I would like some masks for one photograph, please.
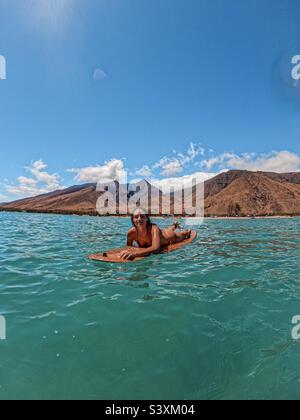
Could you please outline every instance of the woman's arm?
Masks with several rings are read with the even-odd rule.
[[[133,227],[133,229],[130,229],[127,236],[127,246],[132,247],[133,247],[133,244],[135,240],[135,235],[136,231]]]

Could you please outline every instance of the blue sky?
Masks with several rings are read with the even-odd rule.
[[[234,168],[282,171],[300,170],[300,94],[299,83],[291,78],[291,59],[300,53],[300,4],[298,0],[45,0],[2,0],[0,4],[0,54],[6,58],[6,80],[0,80],[1,144],[0,169],[0,199],[11,199],[95,179],[106,174],[119,174],[128,168],[131,178],[146,176],[152,179],[166,179],[201,172],[215,174],[221,170]]]

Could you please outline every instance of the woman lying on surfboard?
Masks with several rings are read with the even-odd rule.
[[[137,208],[132,215],[132,221],[133,227],[129,230],[127,240],[127,246],[132,247],[135,241],[138,245],[137,251],[124,251],[121,255],[121,259],[130,260],[136,257],[144,257],[157,252],[164,246],[179,243],[191,237],[191,230],[187,230],[176,232],[176,230],[180,227],[179,223],[175,223],[170,227],[166,229],[160,229],[157,225],[152,223],[148,214],[143,209]]]

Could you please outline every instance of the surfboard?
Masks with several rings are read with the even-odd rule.
[[[130,263],[139,261],[144,259],[148,257],[137,257],[131,260],[125,260],[120,257],[121,253],[125,251],[134,252],[139,248],[133,247],[122,247],[124,248],[114,249],[101,253],[90,255],[88,258],[93,261],[97,261],[111,263]],[[191,237],[179,243],[170,245],[163,247],[159,253],[162,254],[173,252],[178,250],[192,243],[196,240],[197,236],[197,231],[192,231]]]

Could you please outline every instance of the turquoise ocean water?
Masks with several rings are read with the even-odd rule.
[[[300,398],[300,343],[291,339],[292,317],[300,313],[300,219],[262,220],[207,221],[199,230],[199,237],[196,243],[172,254],[152,257],[138,263],[126,265],[114,265],[91,262],[85,257],[91,253],[123,245],[129,225],[128,219],[0,213],[0,314],[5,316],[7,325],[7,341],[0,341],[0,399],[205,399]]]

